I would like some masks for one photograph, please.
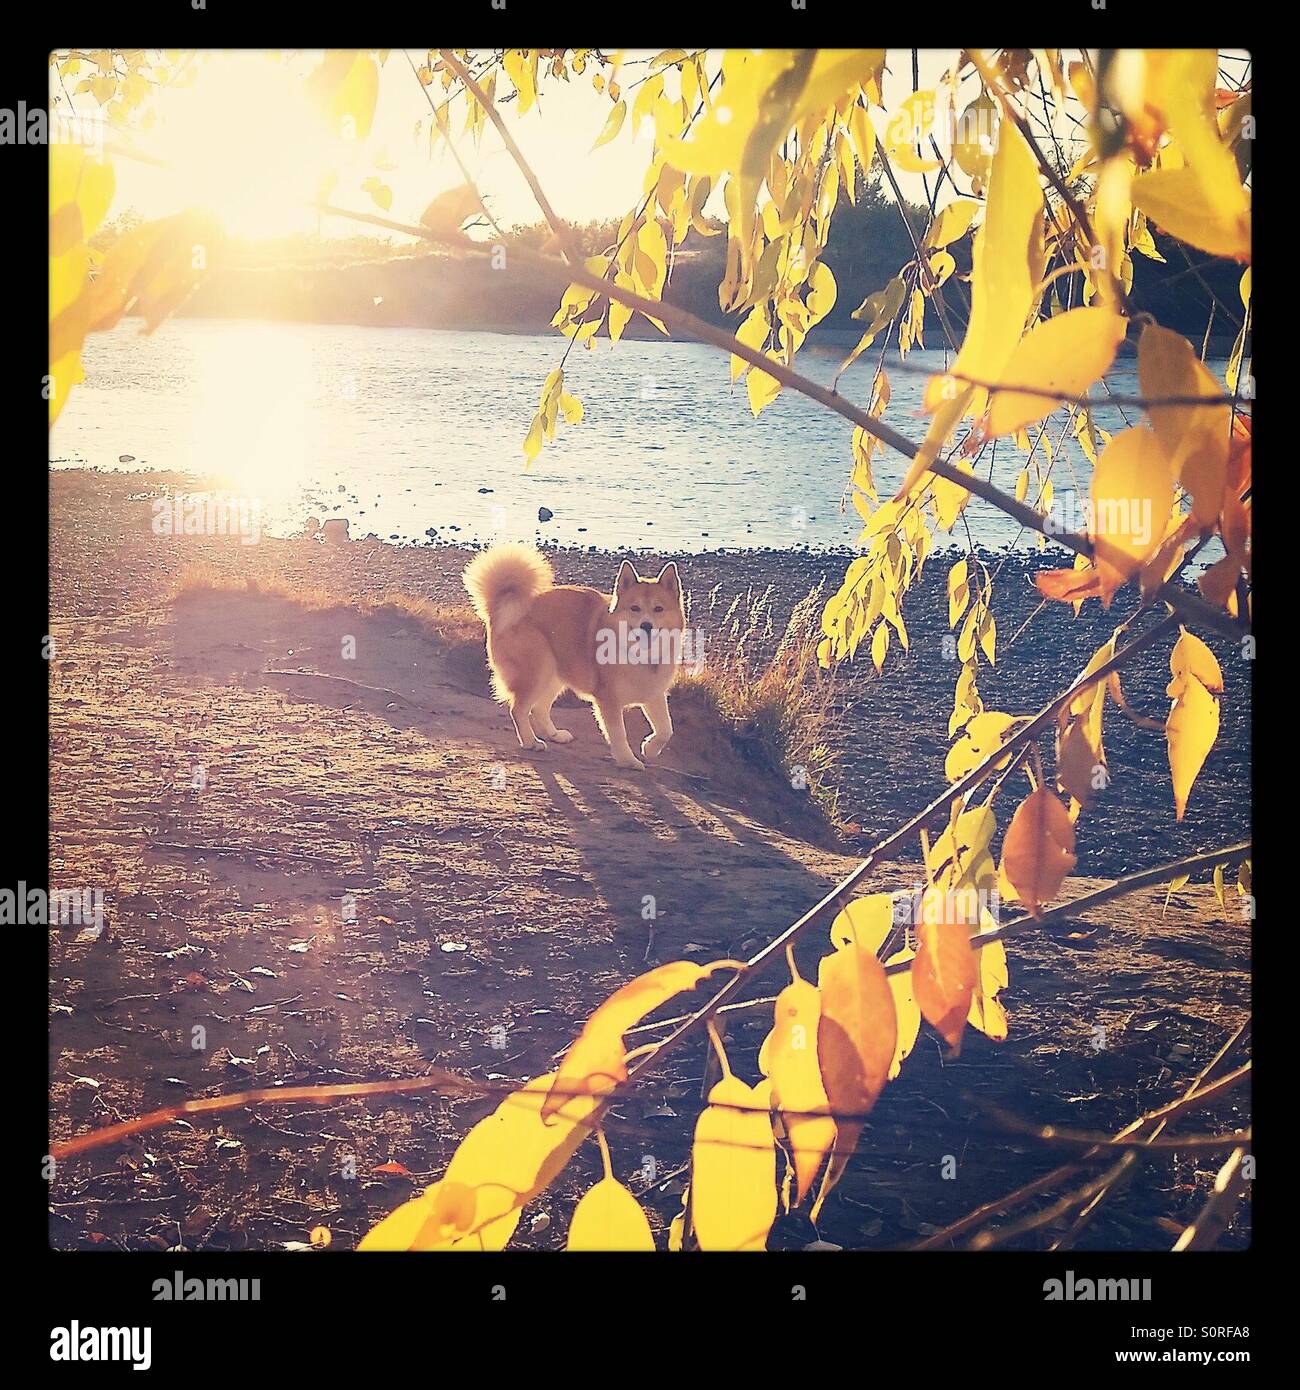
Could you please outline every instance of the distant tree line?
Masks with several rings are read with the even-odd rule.
[[[554,291],[510,267],[509,248],[516,245],[540,250],[551,238],[550,229],[540,223],[506,229],[506,269],[496,271],[477,258],[457,257],[427,247],[362,235],[334,239],[306,233],[253,242],[231,239],[222,273],[212,277],[180,312],[195,316],[271,318],[298,321],[536,332],[548,330],[557,303]],[[855,204],[841,194],[823,259],[835,275],[839,293],[834,310],[814,332],[850,332],[857,326],[851,315],[867,296],[883,288],[914,256],[912,237],[878,177],[859,185]],[[1190,264],[1177,244],[1157,234],[1157,245],[1168,253],[1165,264],[1135,255],[1133,303],[1200,345],[1209,325],[1212,344],[1221,347],[1240,327],[1229,316],[1238,300],[1239,267],[1193,252]],[[678,250],[664,298],[712,323],[726,322],[718,303],[718,286],[724,275],[725,236],[704,236],[692,231]],[[969,295],[963,279],[970,273],[970,238],[950,246],[958,265],[943,294],[954,331],[964,331]],[[575,224],[573,231],[584,256],[596,255],[616,245],[621,218]],[[92,243],[101,251],[141,220],[130,209],[104,227]],[[918,243],[927,229],[927,208],[906,203],[905,215]],[[941,327],[932,312],[926,320],[927,346],[942,347]],[[628,336],[655,336],[655,330],[635,319]],[[1212,316],[1212,293],[1223,307]]]

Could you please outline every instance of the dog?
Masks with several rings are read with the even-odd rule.
[[[508,706],[521,749],[531,752],[572,741],[572,732],[555,727],[551,713],[554,702],[567,688],[590,702],[616,765],[639,770],[645,766],[629,746],[623,713],[630,705],[643,709],[652,729],[640,748],[644,758],[658,758],[673,735],[667,697],[681,662],[685,623],[681,581],[675,563],[666,564],[655,579],[641,576],[629,560],[621,564],[610,596],[587,586],[556,585],[548,558],[527,545],[512,543],[495,546],[469,562],[462,580],[487,631],[487,652],[495,697]]]

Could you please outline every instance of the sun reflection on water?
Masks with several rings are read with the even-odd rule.
[[[265,522],[273,527],[287,516],[310,474],[313,399],[316,393],[313,355],[306,340],[263,325],[241,323],[221,326],[196,337],[193,408],[188,412],[189,456],[196,470],[220,479],[234,494],[259,498]]]

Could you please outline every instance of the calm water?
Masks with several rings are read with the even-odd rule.
[[[77,388],[50,438],[53,465],[169,469],[224,477],[229,493],[260,500],[263,531],[291,535],[308,515],[350,517],[353,536],[470,541],[515,538],[584,545],[694,551],[741,546],[850,546],[861,528],[855,511],[843,511],[852,425],[789,391],[753,420],[743,382],[730,386],[727,359],[709,346],[660,341],[573,349],[566,367],[566,388],[583,399],[587,416],[579,426],[559,425],[557,438],[526,472],[521,447],[544,380],[566,346],[557,336],[186,319],[170,321],[149,338],[133,322],[88,339],[84,355],[87,381]],[[917,441],[926,427],[917,409],[926,376],[889,369],[893,396],[887,419]],[[1015,540],[1018,527],[976,500],[966,514],[975,541],[998,546]],[[1053,471],[1058,494],[1088,480],[1086,459],[1071,440]],[[845,351],[807,347],[797,359],[803,372],[828,385]],[[865,405],[872,368],[861,361],[840,381],[840,392]],[[881,495],[887,497],[902,475],[903,459],[877,453],[874,466]],[[1108,378],[1114,391],[1136,395],[1135,361],[1128,357]],[[941,371],[945,356],[929,351],[907,360]],[[1019,466],[1009,460],[997,476],[1010,489]],[[1113,408],[1096,417],[1109,430],[1123,427]]]

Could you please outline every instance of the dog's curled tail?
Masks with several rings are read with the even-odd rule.
[[[530,546],[512,542],[494,546],[470,562],[463,573],[463,581],[475,611],[488,627],[499,630],[512,625],[521,618],[532,598],[553,586],[553,571],[547,558]]]

